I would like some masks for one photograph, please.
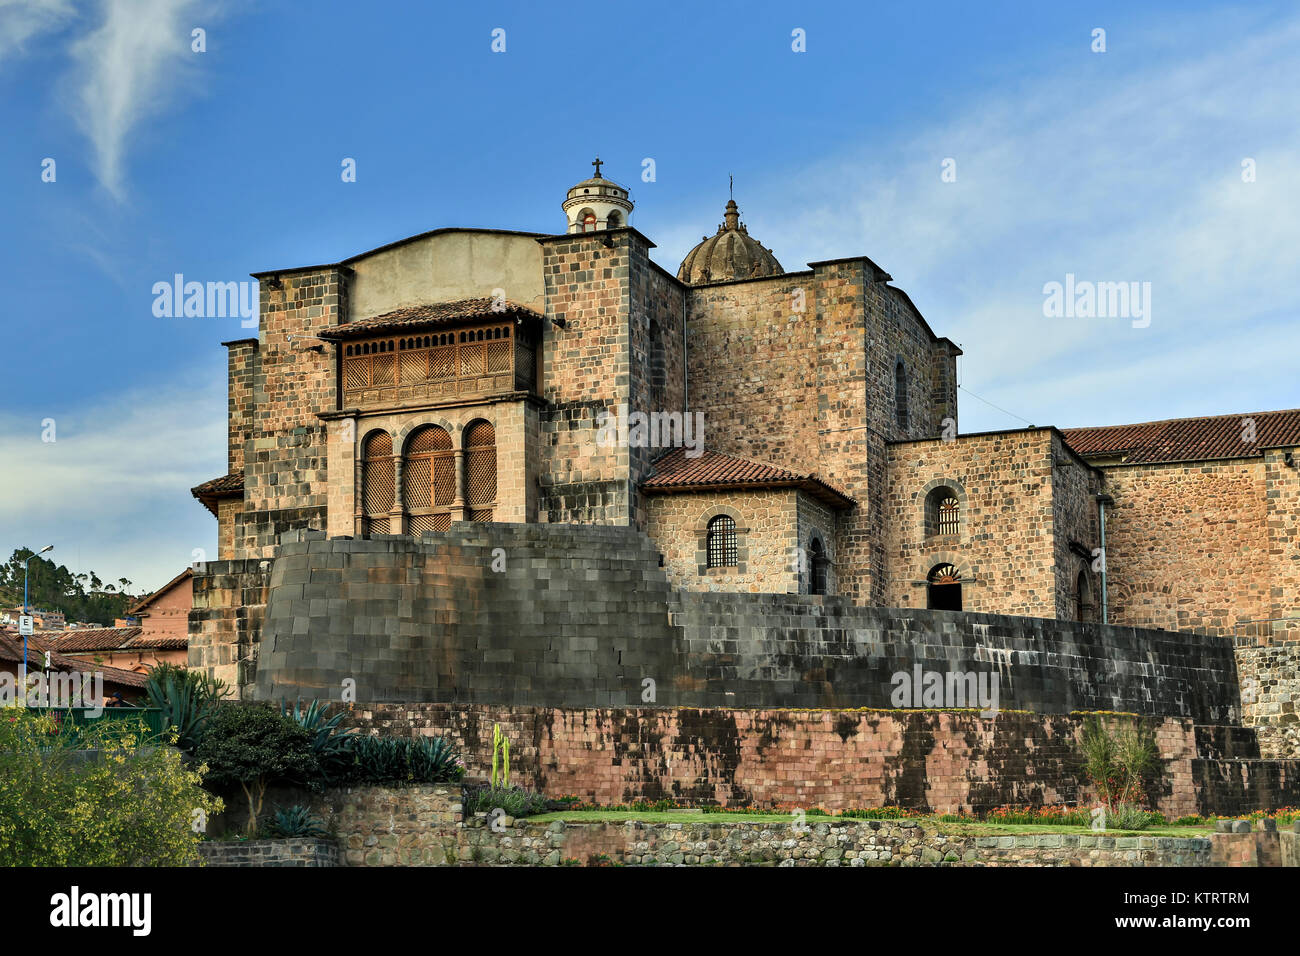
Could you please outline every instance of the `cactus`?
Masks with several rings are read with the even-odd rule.
[[[499,724],[494,724],[492,767],[491,783],[493,788],[501,787],[508,788],[510,775],[509,740],[501,730]],[[498,776],[498,762],[500,758],[501,772]]]

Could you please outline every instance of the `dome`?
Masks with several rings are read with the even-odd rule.
[[[678,271],[678,279],[691,285],[739,279],[764,277],[783,274],[784,270],[771,251],[749,235],[744,224],[740,222],[738,208],[734,200],[729,200],[724,212],[724,220],[713,237],[706,237],[687,254]]]

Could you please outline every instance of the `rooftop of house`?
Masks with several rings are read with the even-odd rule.
[[[1253,457],[1260,456],[1265,448],[1300,445],[1300,409],[1177,419],[1124,425],[1062,429],[1069,446],[1086,458],[1116,457],[1124,464],[1147,464]]]
[[[837,508],[850,508],[855,505],[852,498],[822,480],[814,473],[801,473],[764,463],[711,451],[704,451],[692,458],[684,448],[675,448],[653,461],[651,474],[640,486],[648,494],[661,494],[747,488],[798,488]]]

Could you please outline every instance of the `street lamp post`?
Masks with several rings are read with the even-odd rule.
[[[31,618],[31,610],[28,603],[28,579],[29,563],[32,558],[52,550],[54,545],[49,545],[32,554],[24,562],[24,592],[23,611],[25,616]],[[26,701],[27,661],[27,655],[28,635],[23,633],[23,653],[20,684],[20,692]]]

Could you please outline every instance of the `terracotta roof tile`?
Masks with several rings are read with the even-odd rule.
[[[91,673],[101,673],[106,686],[118,686],[143,689],[147,682],[146,676],[126,669],[97,665],[91,662],[69,657],[50,650],[50,664],[53,669],[66,672]],[[0,635],[0,662],[17,665],[23,660],[23,643],[21,637],[11,631],[2,631]],[[38,650],[29,637],[27,653],[27,665],[29,670],[43,668],[45,648]]]
[[[783,468],[716,452],[704,451],[696,457],[687,457],[685,449],[678,448],[670,451],[653,462],[651,476],[641,483],[641,488],[649,494],[715,490],[727,487],[797,487],[841,508],[853,507],[854,502],[850,497],[811,473],[803,474]]]
[[[1262,454],[1262,448],[1300,444],[1300,409],[1195,418],[1177,419],[1136,424],[1062,430],[1068,444],[1083,457],[1122,455],[1124,464],[1158,463],[1252,457]],[[1254,421],[1255,431],[1254,442],[1242,441],[1247,419]]]
[[[82,628],[64,631],[50,638],[51,646],[61,652],[66,653],[117,650],[141,635],[143,628],[137,626],[117,628]]]
[[[244,474],[241,470],[205,482],[191,489],[191,494],[205,506],[213,515],[217,516],[216,501],[221,498],[238,496],[242,496],[244,485]]]
[[[535,322],[544,319],[541,314],[530,308],[511,301],[505,302],[503,311],[493,310],[493,298],[483,297],[449,302],[428,304],[395,310],[371,317],[349,322],[319,333],[318,337],[327,340],[341,340],[400,331],[404,329],[447,324],[475,319],[493,320],[507,317],[520,318]]]

